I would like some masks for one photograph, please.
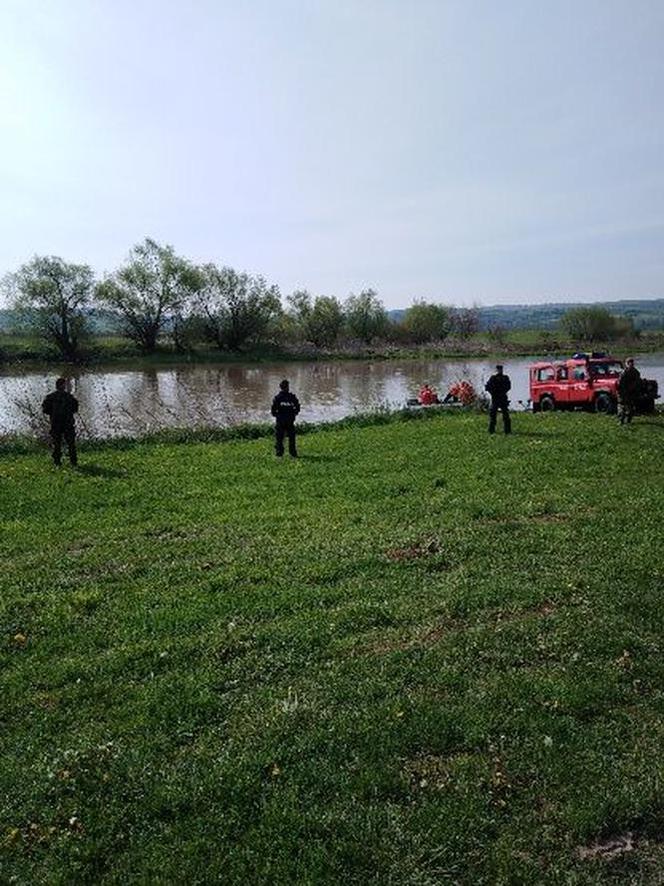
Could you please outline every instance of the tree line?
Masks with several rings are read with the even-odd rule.
[[[343,302],[334,296],[316,295],[300,289],[287,296],[285,308],[278,287],[261,277],[210,263],[198,266],[176,253],[172,247],[148,238],[132,248],[124,265],[98,281],[89,265],[72,264],[57,256],[37,256],[3,279],[3,291],[23,329],[42,336],[68,360],[80,358],[93,311],[104,316],[116,333],[127,338],[147,354],[152,353],[166,340],[183,353],[198,344],[207,344],[224,351],[238,352],[263,345],[279,346],[289,343],[309,343],[319,348],[330,348],[342,342],[355,341],[365,345],[385,341],[420,343],[439,341],[452,334],[467,338],[478,330],[478,311],[416,300],[398,321],[393,321],[373,288],[349,295]]]
[[[104,316],[116,334],[126,337],[146,354],[153,353],[161,342],[168,342],[183,353],[203,344],[234,353],[258,347],[308,343],[323,350],[347,342],[421,344],[439,342],[452,335],[465,340],[479,332],[480,313],[478,308],[458,308],[418,299],[396,319],[391,319],[376,291],[368,288],[341,301],[335,296],[315,295],[300,289],[287,296],[284,307],[278,287],[263,278],[212,263],[197,265],[177,254],[173,248],[148,238],[132,247],[124,265],[98,281],[89,265],[72,264],[56,256],[37,256],[3,279],[2,290],[25,330],[38,335],[56,347],[65,360],[76,360],[81,356],[93,315]],[[605,341],[634,333],[631,320],[615,317],[601,307],[570,309],[560,321],[561,330],[577,341]]]

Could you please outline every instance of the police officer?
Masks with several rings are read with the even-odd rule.
[[[60,466],[62,458],[62,439],[67,443],[69,459],[73,467],[77,465],[76,435],[74,416],[78,411],[78,400],[66,390],[67,382],[65,378],[57,378],[55,385],[55,391],[47,395],[42,404],[42,410],[50,419],[50,432],[53,444],[52,458],[56,466]]]
[[[633,358],[626,359],[626,366],[619,379],[618,383],[619,405],[619,421],[622,426],[625,422],[631,423],[633,415],[637,411],[639,398],[641,391],[641,376],[639,370],[635,367]]]
[[[502,414],[504,431],[506,435],[511,433],[511,421],[509,413],[509,401],[507,395],[511,387],[510,377],[503,373],[503,365],[499,364],[496,367],[496,373],[491,376],[485,386],[485,390],[491,395],[490,418],[488,431],[491,434],[495,433],[498,409]]]
[[[288,437],[289,453],[291,457],[297,457],[295,434],[295,418],[300,411],[300,404],[296,395],[289,390],[289,381],[284,379],[279,384],[280,390],[272,401],[271,414],[276,418],[275,431],[276,455],[281,458],[284,453],[284,436]]]

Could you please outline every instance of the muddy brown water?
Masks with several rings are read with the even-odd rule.
[[[134,368],[99,367],[70,371],[72,390],[80,401],[81,432],[106,437],[141,434],[167,427],[227,426],[239,423],[268,421],[270,403],[282,378],[288,378],[302,403],[301,421],[327,421],[383,407],[396,408],[404,405],[409,397],[414,397],[425,380],[442,393],[456,380],[467,379],[480,391],[495,365],[485,360],[408,360],[400,361],[348,361],[247,364],[180,364]],[[54,371],[19,371],[13,366],[0,371],[0,433],[35,432],[40,428],[40,410],[42,398],[53,388]],[[512,406],[517,409],[528,399],[528,366],[534,357],[503,361],[512,381]],[[664,353],[644,355],[636,360],[644,376],[657,379],[664,394]]]

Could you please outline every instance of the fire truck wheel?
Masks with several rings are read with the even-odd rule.
[[[594,403],[595,411],[599,413],[610,414],[615,412],[616,407],[613,398],[607,393],[601,391],[596,398]]]
[[[541,398],[539,405],[541,411],[546,412],[553,411],[555,408],[555,401],[550,395],[546,395]]]

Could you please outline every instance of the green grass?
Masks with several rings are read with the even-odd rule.
[[[50,467],[46,453],[9,453],[0,460],[0,723],[0,882],[21,884],[124,883],[365,883],[430,885],[444,883],[661,883],[663,870],[664,630],[662,532],[664,516],[664,419],[640,419],[622,430],[613,419],[590,415],[515,415],[513,437],[487,437],[483,415],[457,414],[301,436],[301,460],[276,462],[268,439],[220,443],[150,444],[87,450],[80,472]],[[579,847],[632,830],[636,849],[613,859],[581,859]]]

